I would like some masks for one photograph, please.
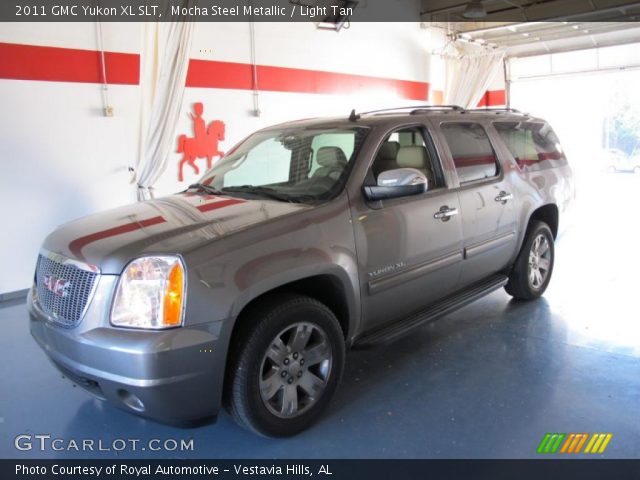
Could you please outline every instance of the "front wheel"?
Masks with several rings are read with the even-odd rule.
[[[547,288],[551,278],[554,264],[554,241],[552,233],[548,225],[540,221],[532,221],[528,228],[526,237],[504,290],[516,299],[525,300],[531,300],[540,297]]]
[[[317,420],[329,402],[338,385],[343,369],[345,353],[345,346],[341,328],[333,312],[323,304],[311,298],[298,295],[277,295],[254,307],[242,323],[249,326],[238,338],[235,354],[232,358],[229,371],[228,406],[233,418],[242,426],[264,436],[291,436],[307,428]]]

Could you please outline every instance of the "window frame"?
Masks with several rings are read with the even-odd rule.
[[[395,125],[387,129],[380,137],[375,148],[374,153],[369,159],[365,175],[360,190],[364,203],[371,209],[378,210],[383,208],[426,199],[436,196],[449,191],[450,187],[448,184],[443,163],[432,134],[427,124],[420,122],[411,122],[411,123]],[[376,158],[382,146],[394,132],[411,128],[416,128],[420,130],[426,148],[431,158],[435,159],[434,171],[438,176],[443,185],[435,189],[427,189],[427,191],[421,194],[411,195],[381,200],[372,201],[367,198],[363,191],[365,186],[376,185],[376,180],[372,170]]]

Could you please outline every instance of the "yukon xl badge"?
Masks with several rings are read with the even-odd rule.
[[[68,294],[68,289],[71,283],[67,280],[63,279],[50,275],[45,275],[43,285],[44,283],[45,288],[54,294],[61,297],[66,297]]]
[[[394,264],[388,265],[371,272],[368,272],[368,276],[371,278],[374,278],[384,274],[391,273],[406,266],[405,262],[400,261]]]

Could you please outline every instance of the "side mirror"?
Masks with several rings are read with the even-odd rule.
[[[428,182],[426,177],[421,171],[411,168],[399,168],[381,172],[378,176],[376,186],[364,186],[364,194],[368,200],[381,200],[419,194],[427,191]]]

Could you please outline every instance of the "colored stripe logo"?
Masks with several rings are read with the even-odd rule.
[[[540,443],[537,449],[537,454],[553,454],[557,453],[566,454],[577,454],[581,453],[590,454],[603,454],[613,436],[613,433],[568,433],[546,433]]]

